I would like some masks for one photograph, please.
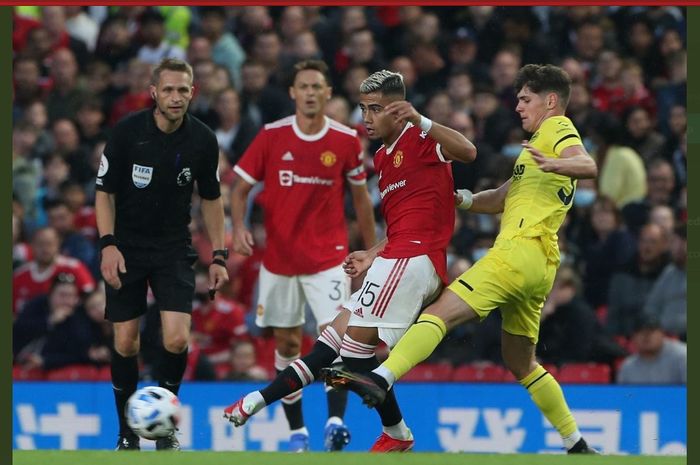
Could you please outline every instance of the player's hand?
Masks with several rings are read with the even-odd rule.
[[[420,114],[413,106],[410,102],[404,100],[402,101],[394,101],[385,107],[384,111],[393,115],[397,121],[401,121],[403,123],[409,121],[417,126],[420,124],[421,118]]]
[[[252,234],[248,229],[244,227],[238,228],[233,228],[233,246],[234,252],[247,256],[252,255],[253,250],[254,242]]]
[[[214,292],[220,290],[222,286],[226,284],[229,280],[228,273],[226,267],[220,265],[213,262],[209,267],[209,285],[210,295],[213,295]]]
[[[528,141],[523,141],[522,146],[529,151],[533,159],[537,164],[542,171],[547,172],[556,172],[558,164],[558,159],[544,156],[540,151],[531,146]]]
[[[125,261],[122,254],[116,246],[111,245],[102,249],[101,256],[102,256],[100,269],[103,277],[108,284],[115,289],[120,289],[122,285],[119,275],[119,273],[126,273]]]
[[[370,267],[373,262],[375,255],[367,251],[356,251],[351,253],[345,258],[342,266],[346,274],[353,278],[357,277],[366,271]]]

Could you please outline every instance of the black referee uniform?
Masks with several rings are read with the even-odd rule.
[[[115,203],[114,235],[119,249],[124,257],[127,273],[119,275],[123,286],[117,290],[108,285],[106,289],[107,297],[106,318],[113,322],[129,321],[146,313],[147,285],[151,286],[159,310],[191,312],[194,289],[194,272],[192,267],[198,256],[192,247],[189,229],[192,192],[196,181],[200,197],[213,201],[221,196],[218,175],[218,144],[214,133],[203,122],[186,113],[180,127],[168,135],[157,128],[152,108],[126,117],[116,125],[103,153],[96,182],[98,190],[114,195]]]

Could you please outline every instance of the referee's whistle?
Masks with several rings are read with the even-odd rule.
[[[217,289],[209,289],[208,291],[209,299],[213,301],[215,296],[216,290]]]

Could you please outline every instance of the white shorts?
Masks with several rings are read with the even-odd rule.
[[[442,283],[427,255],[423,255],[415,257],[396,259],[376,258],[368,270],[361,289],[353,295],[351,314],[348,326],[369,327],[378,327],[379,338],[391,348],[395,345],[410,325],[414,323],[422,309],[436,298],[442,289]]]
[[[308,275],[285,276],[272,273],[261,265],[259,277],[259,292],[256,321],[256,325],[260,327],[267,327],[290,328],[303,325],[305,321],[305,306],[307,302],[319,327],[332,321],[350,296],[350,279],[343,270],[343,266],[339,265],[330,269],[314,274]]]

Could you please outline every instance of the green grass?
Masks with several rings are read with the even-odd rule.
[[[686,457],[634,456],[581,456],[521,454],[515,455],[432,453],[387,454],[345,453],[334,453],[331,458],[327,453],[309,453],[301,454],[249,452],[137,452],[87,451],[13,451],[13,465],[188,465],[355,465],[363,463],[369,465],[395,465],[399,462],[403,465],[465,465],[469,464],[488,465],[676,465],[687,465]]]

